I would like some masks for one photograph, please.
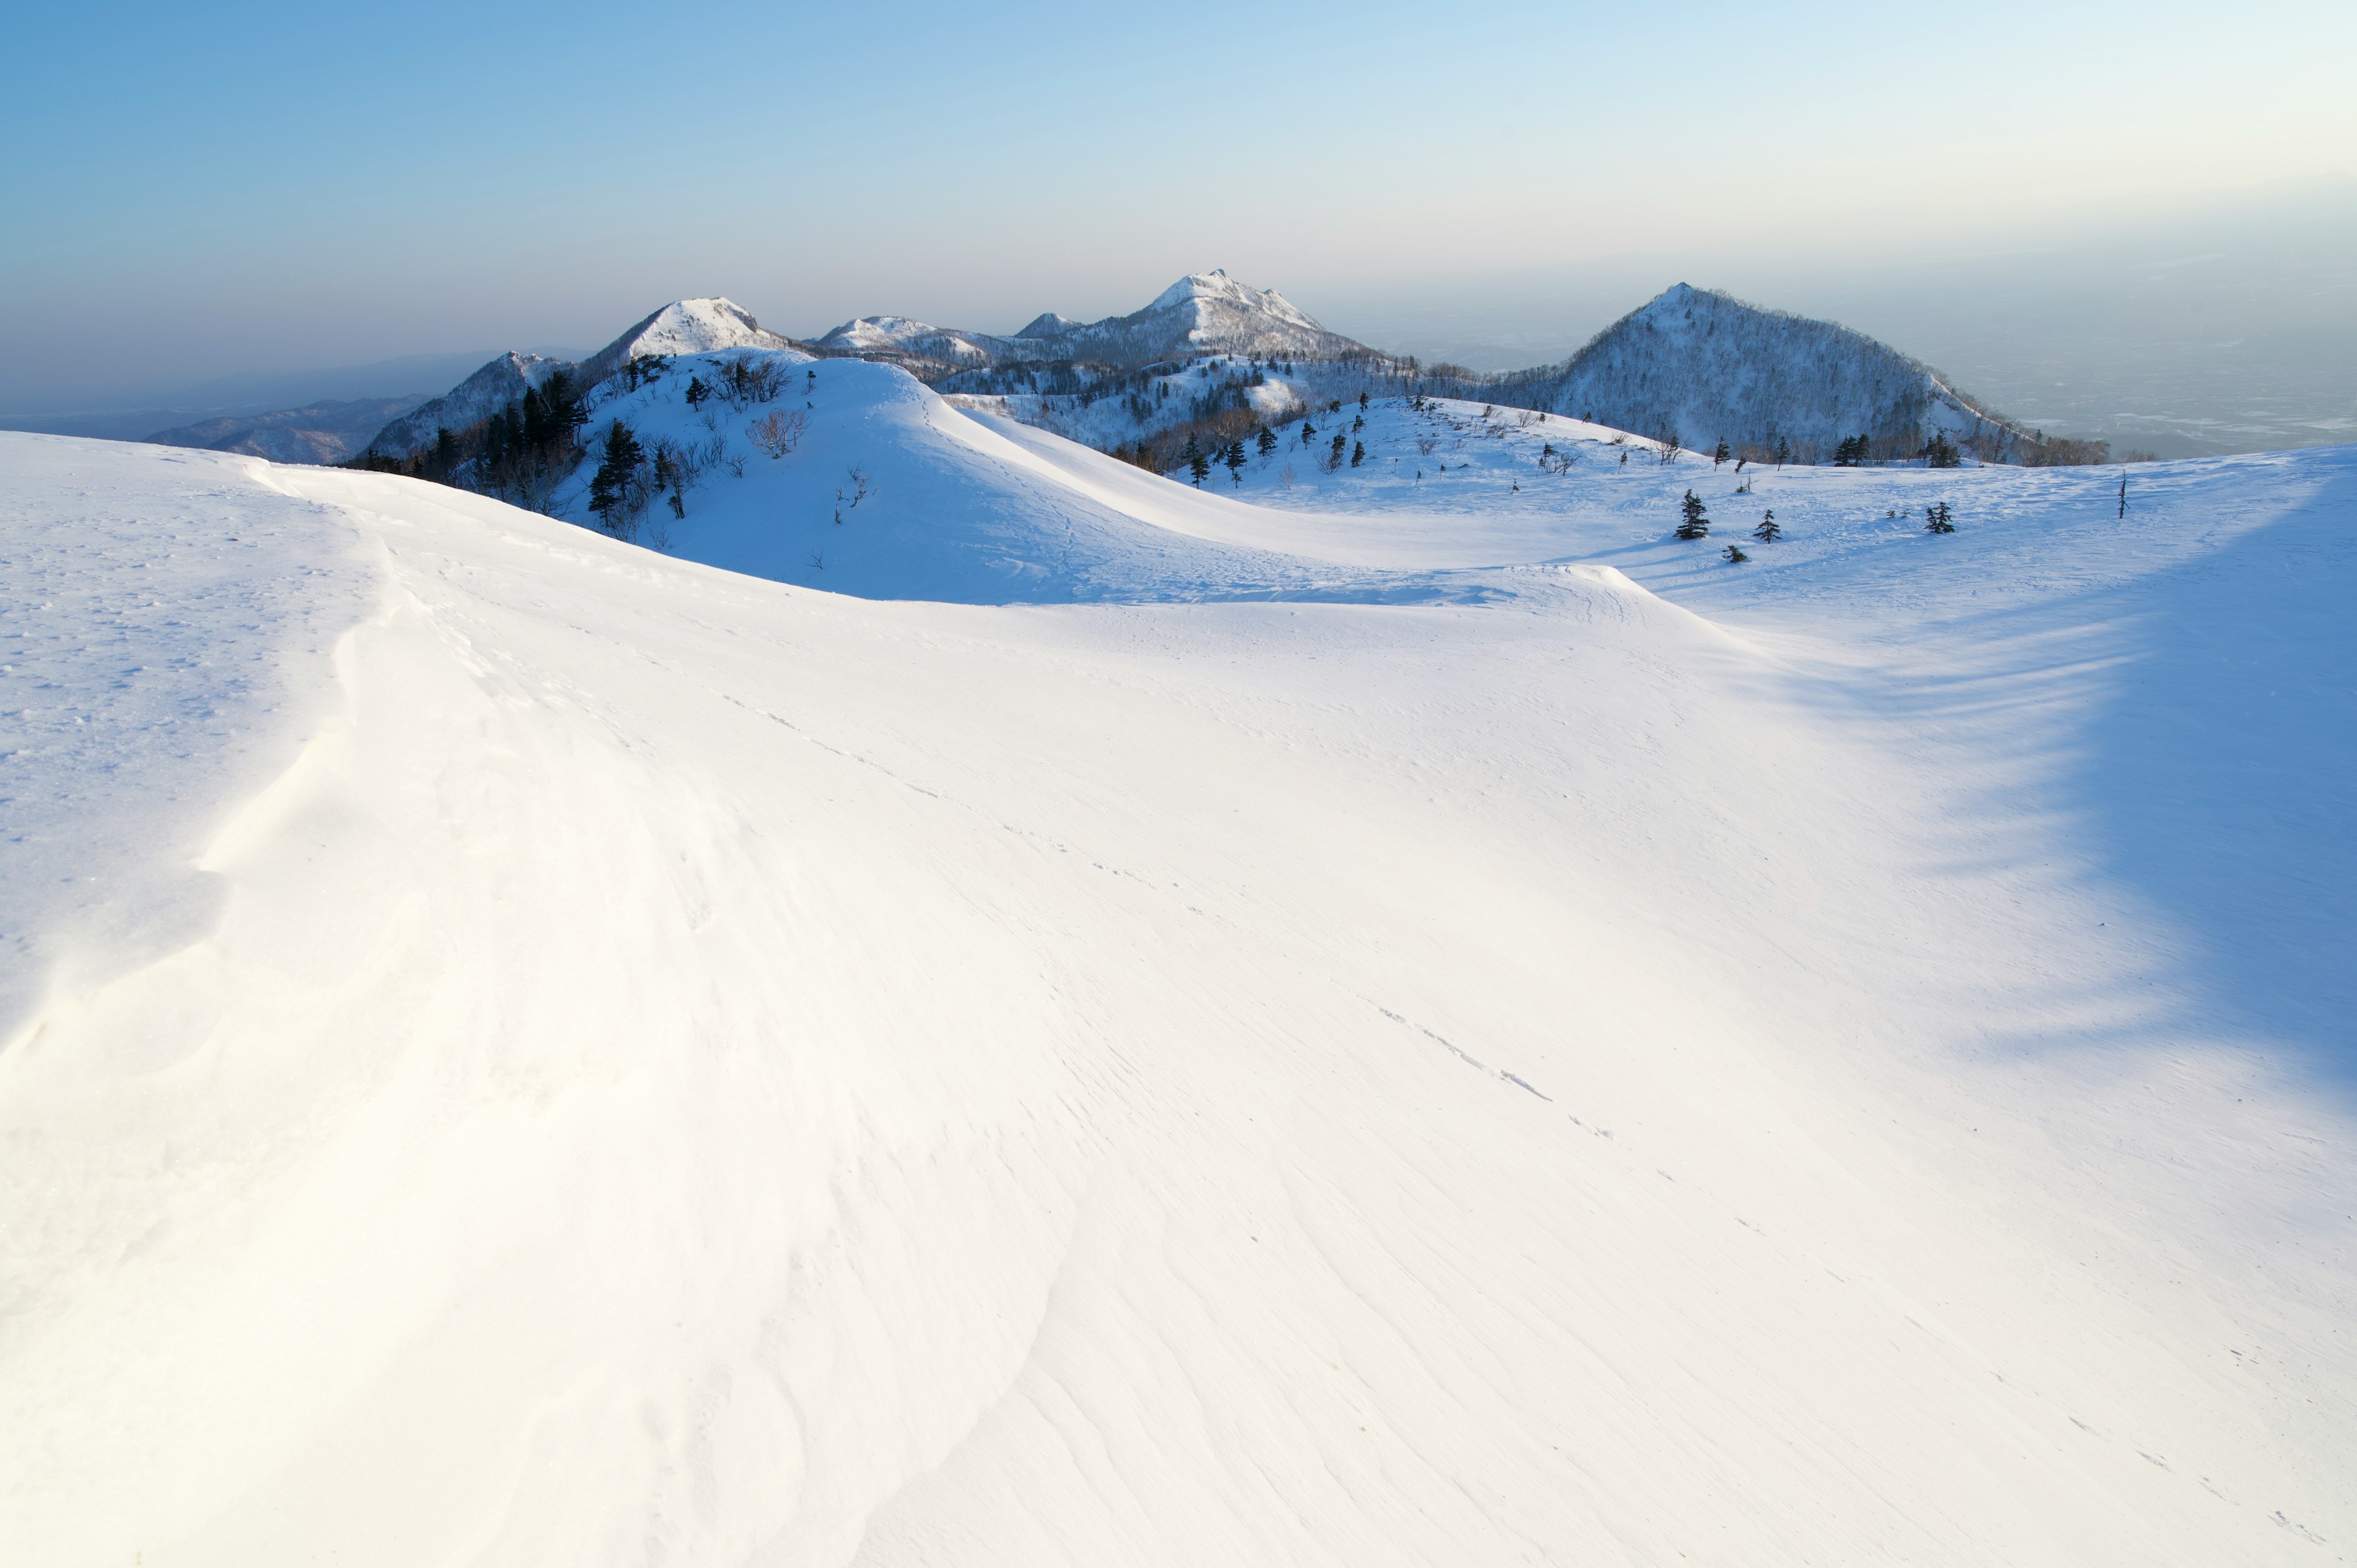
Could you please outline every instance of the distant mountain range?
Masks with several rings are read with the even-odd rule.
[[[1254,288],[1218,271],[1184,276],[1139,311],[1091,323],[1073,322],[1054,312],[1044,313],[1010,338],[939,328],[906,317],[883,316],[855,319],[807,345],[819,350],[868,358],[929,361],[945,370],[1067,361],[1094,363],[1127,371],[1161,361],[1182,362],[1206,354],[1328,360],[1382,357],[1372,349],[1328,330],[1275,291]]]
[[[440,430],[466,431],[562,371],[586,393],[641,358],[734,349],[777,349],[894,362],[941,391],[1002,397],[1007,413],[1105,445],[1162,435],[1208,416],[1204,393],[1172,399],[1171,374],[1208,364],[1249,367],[1256,389],[1275,372],[1303,398],[1421,390],[1571,414],[1660,440],[1803,462],[1828,461],[1846,442],[1876,462],[1915,457],[1937,442],[1983,460],[2030,464],[2102,460],[2099,444],[2067,442],[2018,426],[1904,353],[1839,325],[1752,306],[1681,283],[1611,326],[1565,362],[1496,375],[1418,364],[1332,332],[1275,291],[1254,288],[1217,271],[1183,277],[1139,311],[1083,324],[1047,312],[1010,336],[968,331],[887,314],[854,319],[811,341],[764,329],[751,314],[723,297],[687,298],[662,307],[578,363],[513,351],[490,360],[447,393],[391,418],[366,448],[377,459],[405,460],[434,444]],[[1274,405],[1265,392],[1225,412]]]
[[[282,464],[332,464],[343,462],[364,449],[387,422],[407,413],[427,401],[420,394],[399,397],[319,401],[302,407],[252,415],[214,417],[144,436],[150,443],[259,456]]]

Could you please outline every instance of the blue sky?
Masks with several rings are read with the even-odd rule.
[[[2357,6],[2262,0],[2232,12],[2179,5],[1605,8],[1581,5],[61,5],[12,18],[10,91],[0,99],[8,243],[0,249],[0,399],[144,375],[333,363],[479,345],[593,342],[675,295],[724,292],[794,333],[879,309],[1005,330],[1045,307],[1086,317],[1133,307],[1183,271],[1217,265],[1316,305],[1411,288],[1478,294],[1489,278],[1645,255],[1871,256],[1988,242],[2097,207],[2148,216],[2263,182],[2328,181],[2357,172]]]

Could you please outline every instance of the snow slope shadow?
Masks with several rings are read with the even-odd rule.
[[[2357,693],[2352,687],[2352,634],[2349,607],[2357,597],[2357,569],[2347,546],[2347,525],[2357,521],[2357,468],[2344,462],[2276,519],[2192,560],[2097,597],[2090,610],[2126,620],[2135,645],[2085,732],[2070,790],[2105,871],[2166,909],[2201,945],[2202,963],[2190,979],[2225,1015],[2217,1021],[2297,1051],[2312,1069],[2342,1085],[2357,1080],[2357,962],[2352,962],[2351,933],[2357,929],[2357,832],[2351,822],[2352,779],[2357,776]]]

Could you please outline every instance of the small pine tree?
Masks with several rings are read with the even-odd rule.
[[[1760,523],[1752,531],[1754,538],[1762,543],[1778,542],[1782,536],[1783,531],[1775,521],[1773,512],[1771,509],[1764,511]]]
[[[691,381],[683,394],[685,402],[692,409],[700,407],[711,395],[711,390],[701,381],[700,377],[692,373]]]
[[[1677,539],[1692,541],[1706,537],[1708,530],[1706,503],[1689,489],[1685,492],[1681,503],[1682,521],[1674,532]]]
[[[1369,404],[1369,393],[1362,391],[1358,400],[1361,410],[1365,410]]]
[[[1783,437],[1779,436],[1775,456],[1775,464],[1780,470],[1790,456],[1789,442]]]
[[[1276,437],[1267,425],[1264,424],[1261,428],[1256,438],[1257,450],[1262,457],[1265,458],[1275,452],[1278,444]]]
[[[1222,461],[1231,473],[1232,485],[1241,485],[1241,471],[1247,460],[1245,446],[1242,439],[1238,438],[1231,442],[1222,455]]]
[[[1195,486],[1200,488],[1210,472],[1210,459],[1204,453],[1198,439],[1191,433],[1180,456],[1188,470]]]
[[[1730,543],[1726,548],[1723,553],[1729,564],[1742,564],[1749,561],[1749,555],[1737,545]]]
[[[1731,456],[1730,448],[1723,438],[1717,442],[1713,453],[1713,464],[1715,469],[1727,461]]]
[[[1943,501],[1926,509],[1926,531],[1937,534],[1953,533],[1955,530],[1951,520],[1952,514],[1948,503]]]
[[[1301,441],[1306,449],[1317,433],[1315,425],[1305,416],[1301,428]]]
[[[1350,461],[1352,467],[1360,467],[1365,456],[1365,449],[1362,442],[1354,442]]]
[[[1955,468],[1961,467],[1961,456],[1958,450],[1948,439],[1943,432],[1937,432],[1921,451],[1928,467],[1933,468]]]

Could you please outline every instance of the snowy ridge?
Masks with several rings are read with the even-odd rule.
[[[800,441],[687,489],[675,549],[838,550],[858,597],[715,570],[438,485],[163,448],[0,435],[5,799],[0,915],[25,983],[0,1049],[0,1514],[12,1559],[44,1564],[830,1568],[1469,1563],[2328,1563],[2357,1532],[2357,1286],[2349,1044],[2357,862],[2340,795],[2357,761],[2348,666],[2357,451],[2140,467],[2125,520],[2106,472],[1733,469],[1460,404],[1369,412],[1384,467],[1312,471],[1297,451],[1200,492],[1027,428],[963,416],[888,365],[791,361],[798,387],[707,430],[802,409]],[[703,429],[671,374],[604,402],[648,432]],[[1737,566],[1718,547],[1768,505],[1792,531]],[[1664,538],[1685,489],[1707,499],[1712,538]],[[1944,498],[1960,532],[1925,534],[1920,508]]]
[[[587,430],[588,454],[552,502],[553,514],[596,527],[588,501],[605,434],[619,421],[647,448],[687,454],[697,472],[673,494],[647,493],[630,525],[632,535],[668,553],[747,574],[857,595],[977,603],[1301,598],[1397,601],[1480,596],[1498,590],[1477,583],[1438,584],[1425,574],[1351,571],[1219,537],[1235,533],[1234,503],[1152,477],[1097,455],[1082,473],[1050,466],[998,430],[967,418],[897,365],[773,353],[787,374],[783,392],[771,403],[690,405],[685,389],[698,378],[715,381],[732,353],[679,359],[665,376],[626,392],[611,381]],[[775,416],[802,422],[792,450],[772,457],[753,441],[756,426]]]
[[[438,429],[459,430],[486,419],[544,383],[557,371],[574,371],[574,364],[540,356],[509,351],[484,365],[443,396],[431,400],[386,424],[367,446],[366,451],[387,457],[404,457],[434,445]]]

